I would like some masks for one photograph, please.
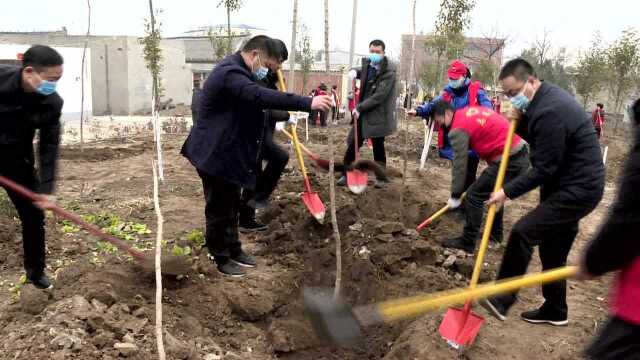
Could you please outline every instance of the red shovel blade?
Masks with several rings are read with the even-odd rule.
[[[468,310],[455,308],[449,308],[446,313],[439,329],[441,335],[448,343],[450,345],[456,349],[460,349],[468,346],[472,344],[480,330],[480,329],[484,322],[484,318]]]
[[[323,223],[325,215],[326,210],[324,205],[316,192],[309,191],[305,191],[302,195],[302,199],[304,203],[310,212],[319,223]]]
[[[368,180],[368,174],[365,172],[357,170],[352,170],[347,172],[347,184],[349,189],[355,194],[359,194],[365,191],[367,186]]]

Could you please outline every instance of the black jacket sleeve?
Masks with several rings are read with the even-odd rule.
[[[640,163],[640,141],[638,141],[631,152],[621,182],[617,199],[608,218],[586,250],[585,255],[585,263],[588,272],[594,275],[599,275],[620,269],[624,267],[640,256],[640,209]]]
[[[504,186],[504,191],[508,198],[514,199],[532,190],[553,178],[563,160],[566,144],[566,130],[562,120],[561,115],[554,111],[545,111],[537,116],[537,119],[530,119],[530,123],[529,134],[535,144],[530,156],[531,166],[529,170]]]
[[[243,101],[252,103],[263,109],[311,111],[312,98],[299,96],[291,93],[283,93],[275,90],[264,88],[248,78],[245,74],[240,71],[231,70],[227,72],[224,78],[224,86],[233,96],[238,98]]]
[[[57,101],[52,106],[51,110],[42,116],[47,117],[40,128],[39,151],[39,161],[40,193],[50,194],[54,191],[57,160],[59,151],[60,135],[61,129],[60,120],[62,105],[62,99],[58,97]]]

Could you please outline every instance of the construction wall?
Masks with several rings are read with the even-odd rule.
[[[77,120],[80,118],[81,109],[82,85],[82,48],[54,47],[62,56],[65,60],[63,76],[58,83],[57,93],[64,99],[64,105],[62,111],[62,121]],[[91,52],[88,48],[86,55],[87,74],[85,72],[84,87],[85,94],[84,105],[85,114],[91,114],[92,110],[91,67]],[[19,44],[0,44],[0,60],[17,60],[18,54],[22,54],[31,46]]]

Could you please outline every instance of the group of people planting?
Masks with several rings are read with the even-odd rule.
[[[502,243],[504,203],[539,188],[540,203],[516,222],[511,230],[498,273],[498,280],[524,274],[537,246],[543,271],[564,266],[578,232],[579,221],[593,211],[603,197],[605,172],[595,127],[586,112],[567,91],[537,78],[534,67],[520,57],[504,64],[499,76],[502,92],[510,99],[511,107],[504,115],[493,110],[490,99],[464,63],[454,60],[448,71],[449,82],[440,95],[406,114],[431,119],[439,125],[439,155],[452,161],[451,195],[447,203],[450,209],[460,208],[465,214],[463,235],[442,241],[443,246],[474,253],[486,206],[494,204],[499,208],[491,232],[491,240]],[[306,97],[279,91],[277,73],[289,55],[284,42],[265,36],[255,36],[242,45],[241,49],[218,63],[198,94],[197,119],[181,151],[193,165],[202,181],[205,201],[206,247],[217,269],[226,276],[243,277],[247,267],[256,267],[256,259],[243,250],[238,232],[263,230],[265,226],[256,220],[255,211],[266,206],[287,163],[289,154],[274,143],[275,122],[285,121],[295,125],[298,120],[287,111],[329,111],[333,104],[331,96]],[[53,192],[60,136],[61,99],[55,88],[63,72],[63,59],[53,48],[37,45],[25,52],[21,66],[0,65],[0,174],[42,195],[40,202],[32,203],[7,188],[22,223],[25,268],[28,281],[40,289],[52,288],[45,271],[44,211],[53,205],[46,195]],[[612,213],[580,258],[578,279],[587,279],[620,269],[612,301],[614,315],[587,353],[594,358],[631,358],[640,352],[640,242],[634,239],[640,227],[640,200],[634,188],[640,187],[640,102],[631,106],[635,139]],[[360,80],[358,103],[351,107],[352,128],[348,136],[343,169],[348,170],[365,139],[371,139],[375,161],[384,168],[386,164],[385,138],[396,131],[396,68],[385,55],[385,43],[379,39],[369,43],[369,54],[352,76]],[[541,287],[545,302],[538,308],[520,314],[523,320],[535,324],[568,325],[568,314],[566,281],[558,281]],[[483,300],[480,304],[497,318],[504,321],[517,298],[515,292]],[[512,121],[518,125],[510,145],[503,188],[493,191]],[[34,155],[33,139],[39,132],[38,157]],[[476,176],[480,159],[488,164],[481,174]],[[377,177],[376,187],[384,188],[387,177]],[[342,174],[337,184],[346,185],[346,174]],[[39,165],[35,173],[35,158]]]

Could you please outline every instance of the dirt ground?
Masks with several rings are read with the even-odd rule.
[[[436,332],[444,311],[432,313],[419,318],[366,329],[365,346],[355,349],[338,349],[316,340],[302,311],[301,290],[308,286],[332,287],[335,279],[335,246],[329,221],[320,226],[306,211],[299,198],[303,180],[292,160],[268,208],[259,215],[270,228],[262,234],[241,235],[246,249],[257,256],[259,265],[240,280],[221,277],[199,246],[204,225],[204,206],[201,183],[192,166],[178,153],[186,134],[172,134],[164,137],[165,181],[161,187],[161,203],[165,219],[164,234],[166,245],[193,263],[189,272],[181,277],[165,277],[163,304],[166,348],[170,359],[446,359],[459,357],[471,359],[577,359],[606,317],[609,277],[586,283],[569,282],[570,326],[561,328],[528,325],[517,318],[520,311],[540,305],[540,289],[522,290],[521,299],[504,324],[475,309],[488,319],[474,345],[462,355],[449,348]],[[148,359],[156,357],[154,326],[154,279],[129,258],[70,225],[51,217],[47,219],[48,272],[55,277],[55,289],[47,293],[22,284],[22,250],[19,223],[3,193],[0,197],[0,359]],[[438,242],[462,232],[460,215],[448,214],[420,234],[413,230],[418,223],[446,202],[451,174],[448,163],[431,154],[426,172],[418,173],[416,161],[422,148],[422,122],[411,123],[407,184],[397,177],[383,190],[371,186],[359,197],[342,188],[337,189],[338,218],[343,242],[343,295],[351,304],[364,304],[400,297],[466,286],[472,268],[473,258],[443,249]],[[151,160],[155,151],[150,138],[128,138],[89,144],[81,154],[77,147],[67,146],[62,150],[57,197],[62,205],[125,237],[141,249],[149,249],[155,237],[155,217],[152,200]],[[597,228],[614,196],[616,175],[626,152],[626,139],[615,137],[604,141],[610,146],[606,195],[598,209],[582,222],[580,235],[570,258],[574,264],[582,247]],[[505,239],[513,222],[536,204],[537,194],[533,193],[508,205],[505,221]],[[402,170],[403,130],[388,140],[389,166]],[[502,246],[491,246],[481,280],[492,279],[500,260]],[[328,206],[328,176],[311,168],[312,184]],[[308,147],[326,156],[326,130],[313,128]],[[344,150],[347,125],[340,125],[334,130],[340,158]],[[530,271],[537,271],[540,267],[536,257]],[[365,148],[362,155],[371,158],[371,149]]]

